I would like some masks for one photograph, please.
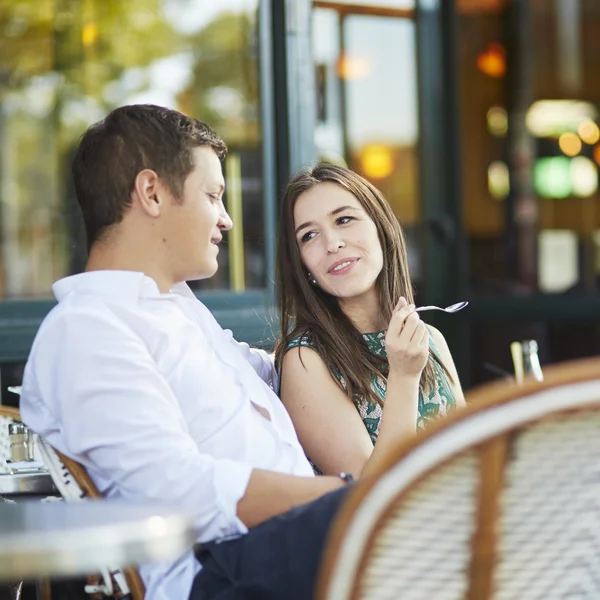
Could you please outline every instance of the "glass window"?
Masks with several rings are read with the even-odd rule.
[[[592,293],[597,290],[600,273],[597,257],[597,231],[600,227],[598,176],[600,161],[600,89],[597,76],[597,65],[600,53],[594,32],[600,24],[600,4],[593,0],[529,0],[522,2],[476,2],[465,0],[459,3],[460,82],[462,113],[463,176],[465,225],[470,249],[471,292],[481,296],[505,295],[532,296],[539,294]]]
[[[211,124],[226,141],[231,151],[225,165],[228,190],[225,200],[237,223],[237,232],[232,232],[220,257],[221,267],[217,276],[194,286],[236,290],[265,287],[262,148],[258,52],[258,0],[127,0],[83,0],[79,2],[48,0],[15,0],[0,3],[0,214],[0,299],[49,297],[53,280],[82,270],[86,260],[84,233],[70,181],[69,164],[80,134],[91,124],[119,105],[131,103],[155,103],[178,109]]]
[[[368,179],[386,195],[406,233],[411,274],[417,283],[420,275],[417,231],[420,219],[420,208],[418,184],[418,125],[415,24],[412,10],[414,2],[362,2],[359,11],[355,3],[314,2],[313,21],[313,54],[316,71],[317,103],[317,126],[315,132],[315,142],[319,159],[347,165]]]

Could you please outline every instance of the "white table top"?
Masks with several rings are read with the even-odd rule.
[[[90,574],[102,567],[118,568],[141,563],[173,559],[191,547],[194,541],[190,517],[164,508],[131,505],[104,500],[91,500],[74,503],[29,501],[12,504],[0,504],[0,580],[31,579],[46,576],[68,576]]]

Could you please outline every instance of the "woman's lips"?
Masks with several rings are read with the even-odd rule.
[[[337,261],[331,265],[328,271],[328,274],[333,275],[343,275],[347,273],[357,264],[358,260],[357,258],[348,258]]]

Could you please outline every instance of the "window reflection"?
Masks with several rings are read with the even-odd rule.
[[[416,233],[420,216],[417,155],[418,129],[415,26],[412,15],[413,2],[390,1],[353,3],[314,2],[313,21],[313,55],[315,63],[317,90],[317,123],[315,141],[319,158],[325,161],[346,165],[358,172],[383,191],[389,200],[407,235],[411,275],[417,282],[420,275],[418,246]],[[360,11],[353,4],[361,4]],[[384,6],[396,11],[384,10]]]
[[[471,291],[480,295],[526,295],[594,292],[598,286],[595,231],[599,228],[600,96],[596,73],[598,50],[593,33],[600,21],[598,3],[585,0],[527,0],[520,3],[463,1],[459,2],[460,77],[462,120],[464,213],[471,258]]]
[[[76,3],[63,0],[20,0],[0,4],[0,214],[0,298],[48,297],[53,280],[81,270],[85,262],[85,238],[69,175],[70,159],[82,130],[114,108],[127,103],[154,103],[171,107],[210,123],[227,142],[236,165],[237,183],[243,198],[243,247],[235,250],[242,262],[244,278],[240,289],[264,287],[265,268],[263,250],[261,126],[260,117],[257,16],[258,0],[221,0],[215,4],[199,0],[87,0]],[[217,277],[196,287],[230,288],[229,255],[232,249],[226,247],[221,254],[221,268]]]

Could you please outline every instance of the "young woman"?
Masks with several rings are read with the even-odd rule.
[[[280,395],[293,420],[301,443],[317,470],[326,474],[344,471],[357,476],[373,469],[387,449],[401,438],[413,435],[434,418],[465,402],[446,341],[438,330],[423,323],[414,308],[404,240],[399,223],[382,193],[356,173],[339,166],[320,165],[298,173],[288,184],[281,210],[277,265],[282,336],[276,349],[276,362],[281,374]]]

